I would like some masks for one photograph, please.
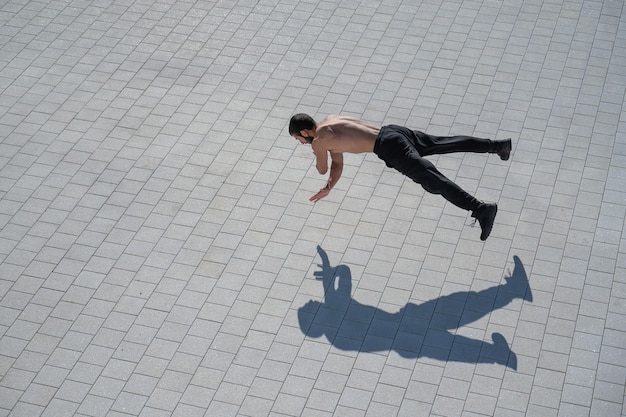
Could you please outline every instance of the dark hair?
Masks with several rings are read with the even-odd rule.
[[[289,125],[289,131],[290,135],[299,134],[303,130],[310,130],[316,128],[316,122],[312,117],[307,114],[303,113],[299,113],[292,116]]]

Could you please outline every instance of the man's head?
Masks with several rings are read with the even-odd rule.
[[[315,133],[317,124],[313,118],[307,114],[299,113],[292,116],[289,125],[289,131],[290,135],[297,139],[302,143],[311,143],[315,137]]]

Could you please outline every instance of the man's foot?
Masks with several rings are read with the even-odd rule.
[[[494,203],[481,203],[477,209],[473,211],[472,215],[479,223],[482,231],[480,238],[483,241],[485,241],[491,232],[497,211],[497,205]]]
[[[496,142],[495,153],[497,153],[500,158],[505,161],[509,159],[512,148],[512,142],[510,138],[505,140],[499,141]]]

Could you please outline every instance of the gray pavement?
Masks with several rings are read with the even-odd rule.
[[[51,1],[9,0],[0,4],[0,416],[344,416],[624,416],[626,373],[626,111],[626,24],[623,0],[593,0],[186,1],[177,0]],[[388,168],[374,155],[347,155],[343,177],[327,199],[313,205],[307,199],[326,183],[315,169],[310,148],[297,143],[286,131],[289,116],[302,110],[320,118],[333,113],[357,116],[378,124],[401,124],[438,135],[459,134],[513,139],[515,149],[509,162],[487,154],[453,154],[431,158],[444,173],[480,199],[499,202],[499,211],[491,238],[482,243],[469,215]]]

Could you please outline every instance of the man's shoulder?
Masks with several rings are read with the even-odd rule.
[[[334,120],[343,118],[344,117],[339,115],[333,114],[329,114],[331,115],[327,115],[323,120],[322,118],[322,123],[325,122],[332,121]]]
[[[316,133],[317,133],[317,139],[319,139],[326,140],[331,139],[335,136],[336,132],[337,123],[330,122],[328,123],[321,123],[318,125]]]
[[[331,127],[341,122],[342,120],[343,119],[339,116],[335,115],[331,115],[327,116],[322,120],[318,123],[318,128],[326,128]]]
[[[336,141],[338,134],[335,128],[331,125],[321,125],[323,126],[318,126],[317,135],[314,139],[311,144],[314,149],[319,152],[326,151],[330,151],[336,147]]]

